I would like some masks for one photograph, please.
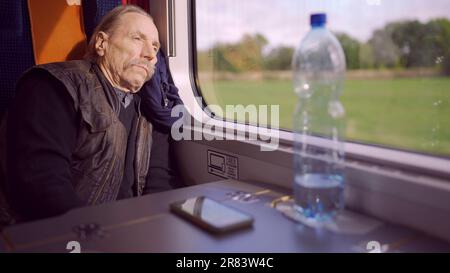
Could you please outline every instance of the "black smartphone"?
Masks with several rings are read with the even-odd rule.
[[[170,204],[171,211],[180,216],[209,231],[216,234],[230,232],[239,229],[251,227],[253,223],[253,217],[250,215],[233,208],[220,203],[219,202],[204,196],[199,196],[176,202]]]

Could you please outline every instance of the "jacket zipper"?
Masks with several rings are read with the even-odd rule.
[[[166,82],[162,82],[162,92],[161,92],[163,97],[164,103],[164,107],[167,108],[168,106],[169,101],[167,97],[167,95],[168,89],[167,84]]]

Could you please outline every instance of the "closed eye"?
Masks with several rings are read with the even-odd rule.
[[[155,52],[158,52],[160,48],[160,44],[158,42],[154,42],[153,45],[153,49],[154,47]]]

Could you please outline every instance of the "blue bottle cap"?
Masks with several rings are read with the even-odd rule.
[[[325,13],[319,13],[315,14],[311,14],[310,19],[311,28],[312,27],[321,27],[325,25],[327,20],[327,17]]]

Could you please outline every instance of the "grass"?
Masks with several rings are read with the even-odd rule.
[[[368,80],[347,80],[341,100],[346,110],[346,135],[347,139],[434,154],[450,156],[450,78],[396,78],[398,79]],[[292,90],[292,83],[287,80],[266,80],[262,81],[238,81],[200,82],[207,103],[216,104],[225,109],[225,105],[248,104],[265,105],[280,104],[280,127],[286,129],[292,129],[292,116],[297,99]]]

